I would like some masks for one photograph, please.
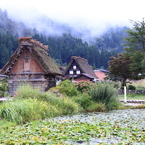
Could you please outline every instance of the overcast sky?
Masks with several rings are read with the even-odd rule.
[[[133,20],[137,20],[141,21],[144,16],[145,18],[145,0],[0,0],[0,9],[1,7],[3,11],[5,8],[8,12],[8,15],[12,16],[16,16],[17,18],[29,20],[33,17],[37,17],[38,13],[44,14],[51,18],[55,19],[60,22],[63,22],[71,24],[71,25],[86,26],[91,29],[92,28],[97,27],[98,31],[100,30],[98,29],[104,28],[109,25],[129,25],[129,19]]]

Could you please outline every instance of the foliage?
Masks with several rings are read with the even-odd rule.
[[[13,122],[18,124],[23,123],[29,122],[33,120],[37,120],[42,119],[49,117],[52,117],[58,115],[59,113],[58,109],[57,109],[53,106],[52,105],[45,102],[41,102],[34,99],[30,99],[24,100],[25,99],[21,100],[17,100],[8,102],[3,102],[0,106],[0,118]]]
[[[62,108],[63,108],[63,115],[72,114],[78,113],[80,110],[80,106],[71,98],[67,97],[58,98],[60,99],[59,107]]]
[[[87,111],[90,112],[105,112],[106,110],[106,108],[105,104],[100,102],[100,103],[93,102],[88,106]]]
[[[111,57],[112,61],[111,59],[108,63],[109,64],[109,68],[108,68],[110,73],[109,75],[112,80],[117,80],[121,81],[123,87],[124,85],[125,87],[127,79],[137,79],[138,77],[138,72],[132,71],[130,68],[131,64],[133,63],[129,56],[124,54],[118,54],[118,55],[117,59],[116,57]]]
[[[68,97],[58,97],[58,96],[54,94],[49,91],[47,92],[46,92],[40,95],[41,96],[37,99],[50,103],[52,105],[56,106],[58,109],[60,113],[60,115],[63,115],[72,114],[76,113],[80,111],[80,107],[78,103],[75,102],[72,98]]]
[[[8,80],[6,79],[0,79],[0,97],[5,97],[5,93],[8,92]]]
[[[141,104],[141,105],[131,107],[134,109],[145,109],[145,104]]]
[[[19,99],[17,98],[24,99],[31,98],[35,98],[39,97],[41,93],[40,94],[40,89],[38,88],[33,88],[30,84],[26,83],[22,83],[24,84],[19,85],[14,95],[14,99],[15,98]]]
[[[0,105],[0,118],[5,120],[13,122],[18,124],[23,123],[29,122],[35,120],[39,120],[43,119],[62,115],[73,114],[79,112],[80,108],[78,104],[74,102],[71,98],[66,97],[62,98],[56,98],[54,102],[54,98],[49,101],[42,101],[35,99],[21,99],[23,100],[18,99],[8,102],[4,102],[1,104]]]
[[[91,87],[95,86],[93,87],[97,87],[97,85],[95,83],[86,81],[81,81],[79,82],[75,82],[75,86],[80,93],[86,92],[84,93],[89,93],[89,92],[91,88]]]
[[[100,103],[100,102],[105,104],[107,110],[109,110],[113,108],[112,100],[113,102],[117,99],[115,98],[116,92],[116,90],[113,85],[109,84],[111,83],[103,82],[99,82],[101,83],[97,83],[98,87],[92,87],[90,93],[90,95],[94,101]]]
[[[133,62],[130,67],[131,71],[133,71],[139,73],[144,76],[145,69],[144,68],[145,52],[145,37],[144,39],[145,33],[145,26],[144,17],[142,21],[135,21],[131,20],[132,26],[133,24],[133,29],[131,29],[127,30],[127,32],[128,36],[124,39],[124,45],[126,46],[125,51],[126,54],[129,55],[129,56]]]
[[[132,85],[128,85],[127,89],[130,90],[136,90],[136,87]]]
[[[145,133],[144,129],[145,111],[144,109],[129,109],[127,110],[121,110],[113,111],[105,113],[93,113],[83,114],[71,116],[58,117],[44,120],[33,123],[27,123],[23,125],[15,126],[10,127],[12,128],[1,127],[3,131],[2,132],[0,138],[0,144],[45,144],[54,145],[59,144],[64,145],[83,144],[98,144],[102,145],[109,144],[119,145],[136,144],[145,144]]]
[[[92,106],[92,101],[90,96],[86,93],[84,93],[86,92],[82,93],[77,96],[73,97],[73,99],[76,103],[80,104],[81,107],[86,110],[91,104]]]
[[[12,101],[8,102],[5,102],[0,105],[0,118],[13,122],[18,123],[16,124],[25,123],[33,120],[46,119],[44,118],[54,117],[59,115],[63,115],[72,114],[76,113],[80,111],[80,107],[78,103],[75,102],[72,98],[66,97],[59,97],[54,94],[50,92],[40,93],[40,90],[37,88],[33,88],[29,85],[30,84],[20,85]]]
[[[59,89],[59,92],[64,94],[68,96],[72,96],[70,97],[74,96],[77,96],[78,92],[74,84],[74,82],[73,84],[70,80],[66,80],[61,82],[60,82],[56,88],[57,89]]]

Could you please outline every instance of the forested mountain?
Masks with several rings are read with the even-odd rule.
[[[99,37],[96,37],[94,45],[98,47],[96,48],[99,48],[99,50],[104,49],[104,48],[108,50],[115,50],[119,53],[124,51],[123,48],[123,38],[127,36],[127,33],[124,32],[129,29],[129,28],[125,26],[123,27],[119,27],[111,28],[106,32]]]
[[[123,51],[123,46],[121,45],[122,41],[122,37],[126,36],[125,35],[125,31],[128,27],[118,27],[110,29],[99,37],[93,38],[92,43],[85,41],[80,38],[79,39],[80,32],[75,32],[77,37],[72,36],[71,29],[65,25],[63,26],[61,23],[60,28],[64,27],[62,31],[66,30],[66,32],[61,35],[47,35],[42,32],[39,31],[34,28],[32,28],[26,27],[24,23],[20,22],[16,22],[10,19],[8,16],[7,12],[0,9],[0,68],[2,68],[5,63],[6,63],[17,47],[17,41],[18,37],[25,37],[30,36],[35,39],[36,39],[49,46],[49,53],[53,59],[55,59],[56,62],[61,65],[66,65],[69,63],[71,56],[79,56],[88,59],[89,64],[93,66],[93,68],[98,68],[103,67],[106,69],[108,66],[108,61],[111,56],[117,56],[117,53]],[[54,26],[56,26],[59,28],[58,24]],[[52,22],[51,25],[53,24]]]

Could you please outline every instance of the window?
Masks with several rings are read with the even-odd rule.
[[[76,69],[76,66],[74,64],[73,69]]]
[[[78,70],[77,69],[76,74],[80,74],[80,70]]]
[[[73,74],[73,71],[69,71],[69,74]]]

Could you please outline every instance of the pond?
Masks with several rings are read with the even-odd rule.
[[[127,110],[122,110],[112,111],[105,113],[93,113],[81,114],[69,116],[57,117],[37,122],[35,125],[32,123],[28,123],[24,125],[14,126],[9,130],[4,129],[0,136],[0,144],[32,144],[55,145],[104,145],[108,144],[121,145],[145,145],[145,109],[129,109]]]
[[[48,121],[52,121],[62,126],[62,137],[65,133],[69,134],[67,139],[73,140],[73,142],[69,141],[65,141],[68,143],[75,144],[87,145],[86,144],[94,145],[99,144],[129,144],[127,143],[134,144],[145,144],[145,109],[130,109],[126,110],[123,110],[111,111],[107,113],[91,113],[76,115],[71,116],[57,117]],[[59,126],[57,129],[60,130]],[[71,136],[70,138],[68,137]]]

